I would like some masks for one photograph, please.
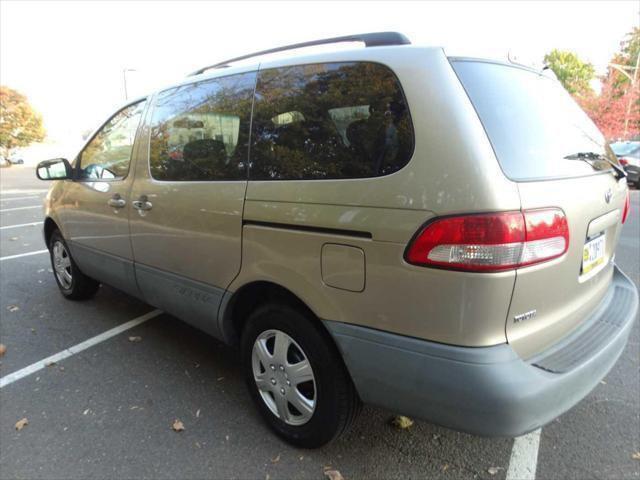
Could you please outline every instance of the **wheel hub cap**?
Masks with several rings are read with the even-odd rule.
[[[271,412],[287,424],[297,426],[305,424],[311,419],[316,407],[316,386],[313,371],[306,355],[299,345],[287,334],[278,330],[268,330],[259,335],[254,343],[252,355],[252,368],[255,382],[262,399]]]
[[[72,273],[70,257],[64,245],[62,242],[56,241],[53,246],[52,253],[53,265],[57,279],[65,289],[70,289],[72,282]]]

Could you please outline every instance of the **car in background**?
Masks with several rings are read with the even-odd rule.
[[[623,166],[627,174],[627,182],[637,187],[638,187],[640,180],[640,141],[622,141],[611,144],[610,146],[618,158],[619,163]]]

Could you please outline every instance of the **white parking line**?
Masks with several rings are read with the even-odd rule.
[[[45,249],[43,250],[42,250],[30,252],[19,254],[2,257],[0,257],[0,261],[10,260],[13,259],[22,257],[35,255],[45,253],[49,252],[47,251],[49,250]]]
[[[44,222],[41,221],[37,222],[32,222],[30,223],[20,224],[5,226],[0,227],[0,230],[17,228],[31,226],[39,225],[43,223]]]
[[[36,206],[33,206],[17,207],[5,209],[1,209],[0,212],[1,213],[11,211],[23,210],[30,209],[42,208],[41,204]]]
[[[35,199],[40,198],[37,196],[24,196],[20,197],[12,197],[6,198],[0,197],[0,201],[3,202],[13,200],[20,200],[31,199]]]
[[[537,429],[531,433],[515,438],[511,454],[506,480],[535,480],[541,429]]]
[[[0,378],[0,389],[12,383],[36,372],[44,368],[53,363],[55,363],[72,356],[109,339],[127,330],[137,326],[163,313],[161,310],[153,310],[153,311],[122,324],[78,344],[30,365],[22,369]]]

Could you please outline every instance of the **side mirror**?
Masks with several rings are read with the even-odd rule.
[[[36,168],[36,175],[41,180],[58,180],[71,179],[73,171],[69,162],[63,158],[54,159],[43,161],[38,164]]]

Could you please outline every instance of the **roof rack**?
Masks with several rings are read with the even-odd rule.
[[[368,47],[399,45],[406,45],[411,43],[409,39],[403,34],[396,32],[374,32],[361,34],[343,36],[298,43],[270,49],[257,52],[233,58],[228,60],[204,67],[193,72],[189,76],[199,75],[210,69],[228,67],[230,63],[250,58],[278,52],[313,46],[337,43],[350,42],[362,42]]]

